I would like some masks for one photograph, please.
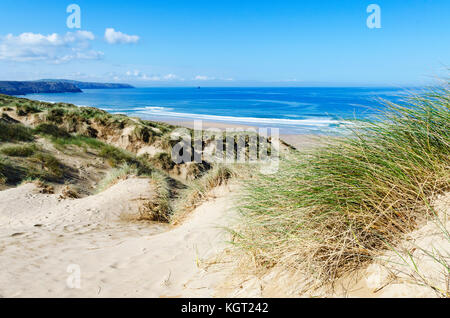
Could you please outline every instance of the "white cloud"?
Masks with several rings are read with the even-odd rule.
[[[16,36],[9,34],[0,38],[0,60],[4,60],[20,62],[39,61],[46,61],[52,63],[62,63],[74,60],[84,60],[99,59],[103,57],[103,52],[91,50],[89,42],[95,39],[94,33],[87,31],[77,31],[75,32],[68,32],[64,35],[60,35],[56,33],[45,35],[28,32]]]
[[[202,75],[198,75],[194,77],[193,80],[200,81],[233,81],[233,78],[221,78],[211,77]]]
[[[148,75],[138,70],[130,70],[125,73],[128,78],[145,81],[169,81],[178,80],[182,81],[183,79],[178,76],[174,74],[160,75]]]
[[[136,79],[141,80],[147,80],[151,77],[148,76],[144,73],[138,70],[134,70],[132,71],[128,71],[126,72],[126,76]]]
[[[213,80],[215,78],[209,78],[211,77],[200,75],[196,75],[198,76],[195,76],[194,80],[205,81],[209,80]]]
[[[105,31],[104,39],[110,44],[114,44],[121,43],[119,44],[137,43],[139,40],[139,36],[135,35],[128,35],[123,33],[119,31],[115,31],[115,29],[113,28],[107,28]]]
[[[180,79],[177,75],[173,74],[168,74],[164,76],[163,79],[166,80],[175,80]]]
[[[82,40],[81,41],[85,40],[89,40],[91,41],[95,39],[95,37],[93,33],[89,31],[78,31],[74,33],[70,32],[68,32],[65,36],[66,40],[69,41],[74,42],[78,40]]]
[[[128,76],[134,76],[136,77],[140,75],[140,71],[136,70],[134,71],[127,71],[126,74]]]

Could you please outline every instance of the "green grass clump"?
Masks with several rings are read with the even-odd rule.
[[[141,140],[146,143],[153,143],[155,140],[155,133],[151,128],[139,125],[137,126],[136,126],[133,132],[133,133],[137,139]]]
[[[63,151],[68,146],[75,146],[83,148],[86,152],[88,148],[98,152],[98,156],[104,158],[113,167],[120,167],[123,165],[128,165],[134,167],[139,175],[151,174],[153,169],[146,161],[144,158],[138,158],[133,154],[121,149],[105,143],[97,139],[81,135],[71,135],[56,126],[52,125],[44,124],[46,128],[42,131],[46,131],[48,136],[51,136],[51,140],[55,147]]]
[[[37,107],[31,104],[20,104],[16,106],[16,112],[18,116],[25,116],[29,114],[32,114],[41,112],[41,110]]]
[[[124,163],[134,161],[134,156],[131,154],[125,151],[120,149],[113,146],[107,145],[105,144],[100,151],[98,155],[103,158],[104,158],[110,162],[111,166],[116,167]]]
[[[17,165],[9,159],[0,157],[0,184],[16,184],[18,183],[26,177],[26,169],[22,168],[22,167]]]
[[[140,123],[148,127],[152,127],[158,129],[160,132],[160,134],[165,134],[170,132],[174,130],[176,127],[172,125],[166,123],[150,121],[146,120],[139,120]]]
[[[158,168],[163,170],[168,171],[174,168],[175,164],[173,160],[172,159],[171,154],[165,152],[161,152],[156,154],[156,155],[149,159],[150,163],[157,167]]]
[[[29,157],[33,155],[37,150],[37,149],[36,145],[32,144],[33,145],[21,145],[4,147],[0,149],[0,153],[1,152],[5,155],[13,157]]]
[[[64,173],[62,165],[55,157],[50,154],[44,153],[37,153],[31,158],[32,162],[37,163],[40,167],[40,171],[35,173],[31,172],[29,178],[39,178],[41,177],[49,181],[59,179],[63,177]]]
[[[123,164],[122,166],[116,168],[109,173],[108,174],[104,179],[100,181],[97,187],[96,192],[99,193],[104,191],[112,186],[118,182],[119,180],[124,179],[128,176],[133,174],[138,175],[138,174],[137,170],[133,167],[127,164]]]
[[[418,221],[430,213],[429,199],[439,193],[450,189],[450,92],[447,85],[410,98],[401,104],[386,103],[377,120],[355,124],[348,137],[330,140],[328,144],[307,153],[292,152],[283,159],[278,174],[260,175],[248,182],[242,200],[241,209],[244,220],[235,230],[235,244],[253,255],[258,264],[266,268],[279,265],[291,270],[309,270],[323,282],[332,282],[344,273],[361,267],[416,226]]]
[[[66,138],[70,137],[70,134],[65,130],[55,125],[46,123],[41,123],[35,128],[35,132],[40,134],[47,135],[57,138]]]
[[[139,220],[145,220],[161,222],[169,222],[172,212],[171,203],[170,205],[171,194],[169,182],[167,176],[161,173],[155,171],[151,176],[151,183],[154,189],[155,193],[155,197],[149,201],[140,208],[140,215]]]
[[[0,158],[0,184],[5,184],[7,182],[7,178],[5,174],[7,169],[7,167],[3,159]]]
[[[171,223],[176,224],[180,224],[186,217],[192,211],[208,198],[211,190],[216,187],[227,183],[229,179],[233,178],[237,175],[235,170],[231,166],[223,165],[216,165],[204,175],[200,178],[193,181],[188,188],[183,191],[175,206],[173,215],[171,217]]]
[[[47,113],[47,117],[46,117],[48,121],[58,124],[62,124],[64,119],[64,116],[67,114],[68,110],[69,109],[58,107],[57,108],[53,108],[49,109]]]
[[[80,116],[85,119],[97,118],[101,118],[105,117],[109,115],[108,113],[102,110],[96,108],[90,107],[82,107],[80,108],[74,109],[74,112],[77,112],[79,115]]]
[[[0,142],[19,141],[33,141],[34,137],[33,130],[23,125],[19,124],[11,124],[0,121]]]
[[[102,149],[105,145],[106,144],[97,139],[81,135],[71,135],[68,137],[52,137],[51,140],[54,145],[59,149],[63,149],[68,146],[72,145],[77,146],[83,148]]]

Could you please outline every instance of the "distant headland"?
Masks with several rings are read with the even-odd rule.
[[[37,93],[75,93],[82,92],[82,89],[108,89],[129,88],[133,88],[132,85],[119,83],[107,83],[85,82],[61,79],[42,79],[44,80],[32,81],[0,81],[0,94],[13,95],[23,95]]]
[[[81,89],[108,89],[129,88],[135,88],[131,85],[122,83],[110,83],[88,82],[84,82],[71,80],[59,79],[43,79],[38,81],[39,82],[46,82],[53,83],[51,82],[64,83],[72,84],[74,85]]]

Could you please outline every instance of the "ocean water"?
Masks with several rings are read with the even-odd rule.
[[[404,97],[404,90],[396,88],[327,88],[323,87],[311,88],[192,88],[185,87],[181,88],[145,88],[123,89],[104,89],[86,90],[82,93],[42,94],[30,94],[27,98],[51,102],[66,102],[81,106],[91,106],[103,109],[112,113],[119,113],[157,121],[172,120],[193,121],[194,119],[208,121],[242,124],[260,127],[280,128],[280,132],[286,134],[338,134],[349,120],[373,118],[377,110],[383,107],[380,99],[398,101]]]

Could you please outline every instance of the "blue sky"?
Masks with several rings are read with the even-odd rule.
[[[360,1],[356,0],[264,1],[227,0],[191,1],[89,1],[1,0],[0,5],[0,80],[30,80],[44,78],[66,78],[87,80],[128,82],[140,86],[175,86],[194,85],[213,86],[274,85],[278,86],[377,85],[413,85],[427,82],[440,75],[447,74],[445,70],[450,64],[450,0],[380,0]],[[68,29],[66,7],[73,2],[81,7],[81,29]],[[369,14],[365,10],[372,2],[381,8],[381,29],[369,29],[365,23]],[[110,28],[109,36],[105,39],[105,30]]]

